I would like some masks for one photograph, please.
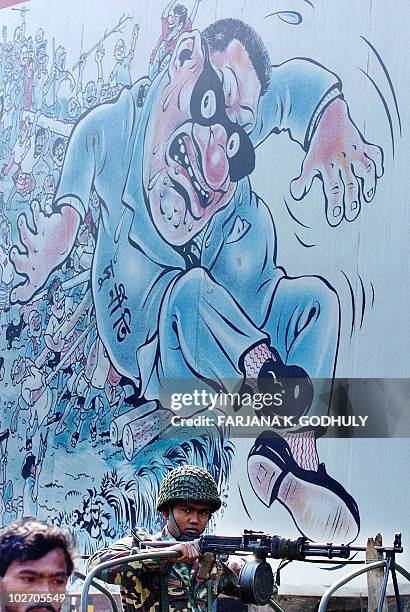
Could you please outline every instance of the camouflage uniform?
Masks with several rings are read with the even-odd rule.
[[[168,575],[168,588],[169,610],[173,612],[181,611],[204,612],[210,611],[212,602],[230,583],[223,575],[223,565],[217,558],[213,564],[210,570],[204,571],[200,561],[190,565],[183,563],[147,559],[104,570],[96,576],[106,582],[120,586],[122,600],[124,612],[159,612],[161,608],[161,576]],[[130,555],[135,545],[131,536],[119,540],[110,547],[97,552],[89,561],[89,569],[105,561]],[[146,530],[139,528],[134,531],[141,540],[175,540],[166,527],[162,531],[154,535],[149,534]],[[198,573],[206,576],[200,579]]]

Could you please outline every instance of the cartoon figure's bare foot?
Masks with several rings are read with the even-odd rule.
[[[300,532],[312,541],[340,541],[348,543],[356,539],[360,528],[360,516],[357,504],[351,495],[345,490],[341,484],[327,474],[324,463],[320,464],[317,471],[302,468],[295,461],[287,443],[283,438],[271,431],[267,431],[259,436],[248,455],[248,475],[253,490],[262,503],[269,508],[276,499],[288,510]]]

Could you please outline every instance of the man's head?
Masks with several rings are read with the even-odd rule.
[[[58,277],[54,277],[51,282],[47,292],[47,310],[49,315],[53,315],[59,319],[64,315],[65,301],[65,296],[64,291],[62,288],[61,282]]]
[[[21,42],[23,37],[22,34],[22,30],[21,26],[18,26],[15,28],[13,40],[16,44],[17,43]]]
[[[39,45],[43,43],[44,39],[44,30],[41,28],[39,28],[35,36],[35,41],[37,45]]]
[[[16,82],[20,77],[21,77],[23,69],[22,65],[17,61],[14,61],[13,66],[13,77]]]
[[[10,110],[12,106],[12,99],[10,95],[8,94],[6,94],[4,98],[4,109],[6,112],[10,111]]]
[[[55,188],[55,180],[53,175],[50,174],[46,175],[46,176],[44,180],[43,187],[43,192],[49,194],[54,194]]]
[[[36,61],[39,66],[43,68],[47,65],[48,61],[48,56],[46,52],[46,47],[45,43],[40,43],[36,49]]]
[[[26,457],[24,462],[22,466],[21,474],[23,479],[25,480],[31,476],[35,476],[36,466],[36,461],[35,457],[32,453],[28,453]]]
[[[34,61],[29,57],[24,65],[24,75],[27,79],[31,80],[33,78],[35,69],[34,65]]]
[[[51,154],[53,161],[57,167],[61,168],[63,164],[65,154],[66,146],[66,139],[61,137],[57,137],[54,142],[52,146],[52,154]]]
[[[13,363],[11,370],[11,378],[13,386],[18,385],[23,379],[25,375],[27,370],[27,366],[26,359],[20,355]]]
[[[4,606],[5,612],[42,612],[59,610],[63,602],[63,596],[68,579],[73,569],[73,542],[71,536],[65,531],[57,527],[53,527],[33,518],[13,522],[0,532],[0,590],[6,599]],[[43,603],[37,602],[13,603],[7,595],[15,593],[45,593],[53,596],[49,602]]]
[[[23,44],[21,47],[20,54],[20,62],[23,67],[25,66],[29,58],[28,52],[28,48],[27,44]]]
[[[55,66],[61,71],[65,71],[66,53],[65,48],[61,46],[59,46],[56,51],[55,54]]]
[[[6,247],[9,246],[11,239],[11,234],[9,222],[5,218],[0,221],[0,243]]]
[[[176,246],[184,245],[205,226],[211,217],[231,200],[238,181],[250,174],[254,169],[255,155],[249,136],[256,124],[259,98],[268,88],[270,73],[270,64],[268,54],[260,38],[253,29],[239,20],[225,19],[210,25],[201,35],[198,31],[186,32],[180,36],[167,69],[165,84],[154,101],[148,122],[144,149],[143,178],[150,213],[158,230],[167,241]]]
[[[169,28],[171,32],[177,34],[184,26],[187,20],[187,10],[186,6],[181,4],[176,4],[173,8],[168,15],[168,22]]]
[[[35,134],[35,139],[34,154],[35,158],[37,158],[42,155],[45,151],[45,146],[47,142],[47,133],[45,129],[40,127],[41,128],[38,128]]]
[[[84,99],[86,107],[88,108],[96,102],[97,91],[95,81],[90,81],[86,84],[84,92]]]
[[[83,246],[88,244],[89,234],[89,227],[86,223],[82,223],[80,226],[77,236],[77,239],[80,245],[84,245]]]
[[[32,310],[29,315],[28,320],[28,327],[27,332],[29,338],[39,338],[42,334],[42,318],[41,313],[36,310]]]
[[[9,59],[4,62],[4,73],[7,79],[10,80],[11,80],[13,73],[13,62]]]
[[[126,48],[125,43],[123,39],[119,39],[116,44],[114,50],[114,58],[119,62],[120,62],[124,59],[126,52]]]
[[[34,57],[34,41],[32,36],[30,36],[27,38],[27,42],[28,54],[31,59],[32,58]]]
[[[162,512],[170,532],[175,538],[188,540],[197,538],[205,529],[211,514],[220,508],[221,502],[215,481],[207,470],[193,465],[184,465],[169,472],[161,486],[157,502],[157,510]]]
[[[80,109],[79,103],[76,96],[72,96],[68,101],[67,108],[67,115],[68,119],[72,120],[76,119],[77,116]]]

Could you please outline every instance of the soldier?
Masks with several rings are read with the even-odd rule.
[[[105,561],[130,555],[142,540],[178,540],[179,544],[173,544],[160,550],[182,554],[176,561],[147,559],[113,567],[99,573],[98,577],[107,582],[120,585],[124,610],[128,611],[151,612],[158,609],[159,604],[164,605],[164,599],[169,599],[169,611],[190,610],[198,612],[209,610],[213,600],[221,593],[238,596],[240,591],[225,577],[233,570],[239,574],[239,565],[234,563],[227,567],[217,558],[200,557],[197,538],[203,533],[213,512],[219,510],[221,502],[215,481],[207,470],[193,465],[186,465],[175,469],[168,473],[160,489],[156,507],[163,514],[166,524],[163,530],[153,536],[141,528],[133,529],[131,535],[118,541],[108,548],[99,551],[89,560],[89,569]]]

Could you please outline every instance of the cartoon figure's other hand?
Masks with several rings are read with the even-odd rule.
[[[34,294],[43,287],[50,273],[65,261],[71,250],[78,228],[80,218],[76,210],[69,206],[65,206],[50,215],[46,215],[41,209],[38,200],[33,200],[31,204],[31,221],[30,225],[25,214],[19,216],[17,223],[22,249],[15,245],[10,249],[10,259],[17,273],[25,278],[24,281],[15,286],[11,293],[11,301],[23,303],[28,302]]]
[[[301,174],[291,182],[291,194],[297,200],[302,199],[309,191],[316,176],[322,180],[327,220],[330,226],[338,226],[344,218],[348,221],[353,221],[359,214],[362,201],[370,202],[375,194],[377,179],[383,175],[383,152],[380,147],[366,142],[350,117],[347,105],[343,99],[337,98],[329,104],[322,114],[312,138],[302,165]]]
[[[53,350],[56,352],[60,353],[61,352],[63,348],[65,343],[65,339],[62,337],[62,333],[61,331],[57,331],[53,336],[52,338],[54,346],[53,345]]]
[[[101,62],[105,54],[105,50],[103,45],[102,44],[97,47],[95,58],[96,62]]]

